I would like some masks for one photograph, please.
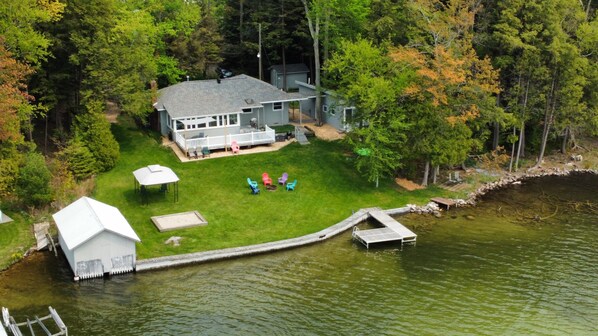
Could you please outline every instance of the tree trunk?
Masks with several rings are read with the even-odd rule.
[[[434,166],[433,175],[433,180],[432,184],[437,184],[437,177],[439,173],[439,165],[435,165],[437,166]]]
[[[522,155],[524,155],[525,140],[524,136],[525,128],[525,115],[528,98],[530,82],[531,80],[531,76],[528,76],[527,79],[525,92],[524,97],[522,104],[522,116],[521,125],[520,129],[519,142],[516,159],[515,164],[515,171],[518,171],[519,160]]]
[[[512,172],[514,158],[515,152],[515,146],[516,142],[513,142],[512,145],[510,161],[509,166],[509,172]],[[513,135],[516,135],[516,128],[517,127],[513,126]]]
[[[569,134],[569,126],[567,126],[564,131],[562,144],[561,145],[561,152],[562,154],[566,154],[568,148]]]
[[[551,88],[547,98],[546,108],[545,113],[544,120],[544,124],[542,138],[538,159],[535,166],[541,165],[544,156],[551,124],[554,116],[555,107],[556,103],[556,99],[554,95],[556,83],[557,72],[556,70],[552,78]]]
[[[497,149],[499,145],[500,133],[500,125],[498,122],[494,122],[494,127],[493,138],[492,149],[495,150]]]
[[[316,113],[317,125],[321,126],[323,122],[322,107],[322,100],[320,75],[321,71],[320,60],[319,39],[320,29],[320,19],[317,13],[316,14],[315,20],[312,20],[310,13],[309,7],[306,0],[302,0],[304,6],[310,32],[310,34],[313,40],[314,58],[315,75],[316,97],[315,105]]]
[[[424,176],[421,184],[422,186],[426,186],[428,185],[429,171],[430,166],[430,162],[428,159],[425,163],[425,165]]]
[[[244,1],[246,0],[240,0],[239,3],[239,39],[241,46],[243,43],[243,26],[244,6]]]
[[[496,150],[497,149],[499,145],[500,133],[500,123],[495,121],[494,124],[493,139],[492,146],[492,150]],[[496,100],[496,105],[499,106],[500,104],[500,94],[498,94]]]

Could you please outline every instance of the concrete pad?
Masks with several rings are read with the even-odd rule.
[[[178,229],[207,225],[208,223],[199,212],[195,211],[188,212],[180,213],[158,216],[154,216],[150,218],[154,224],[158,229],[161,232]]]

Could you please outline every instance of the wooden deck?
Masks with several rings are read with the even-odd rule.
[[[399,241],[401,244],[406,243],[415,243],[416,241],[417,235],[381,210],[379,209],[373,209],[368,211],[368,216],[375,219],[380,223],[386,227],[382,228],[365,230],[360,230],[356,227],[354,228],[352,236],[363,244],[369,249],[370,244],[386,242]]]
[[[447,210],[452,206],[456,206],[456,202],[450,199],[445,198],[441,197],[434,197],[436,198],[431,198],[431,201],[436,203],[440,206],[445,206]]]

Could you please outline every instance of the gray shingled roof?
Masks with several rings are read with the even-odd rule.
[[[158,110],[166,109],[172,118],[177,118],[195,116],[205,116],[238,112],[243,108],[258,107],[263,103],[296,100],[297,96],[290,95],[265,82],[246,75],[240,75],[229,78],[222,79],[219,85],[216,80],[185,81],[159,90],[158,102],[154,105]]]
[[[310,71],[306,65],[302,63],[297,63],[299,64],[286,64],[286,70],[287,74],[300,73],[309,73]],[[282,73],[283,71],[283,65],[281,64],[279,65],[273,65],[268,69],[273,69],[277,71],[277,73]]]

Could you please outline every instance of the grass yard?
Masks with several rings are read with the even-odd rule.
[[[93,197],[101,201],[119,208],[142,240],[137,249],[139,259],[168,255],[248,245],[295,237],[315,232],[334,224],[351,215],[352,211],[361,208],[378,206],[384,208],[401,207],[408,203],[426,204],[430,197],[446,194],[441,190],[433,187],[423,190],[408,192],[398,186],[390,179],[382,180],[379,188],[368,182],[357,173],[353,167],[352,156],[340,143],[312,140],[310,145],[304,146],[294,143],[276,152],[242,155],[184,163],[180,162],[169,148],[161,146],[156,134],[142,131],[125,119],[121,119],[119,124],[113,126],[113,131],[121,147],[121,158],[114,169],[97,177],[97,184]],[[139,194],[135,194],[133,171],[151,164],[158,164],[172,168],[179,178],[179,201],[174,204],[171,191],[165,194],[159,194],[157,186],[148,188],[153,193],[148,205],[142,205]],[[150,220],[151,216],[183,212],[198,210],[210,224],[206,226],[184,229],[160,233]],[[261,182],[262,172],[267,172],[274,181],[284,172],[289,172],[289,182],[298,179],[296,190],[288,192],[280,186],[276,191],[266,191]],[[246,181],[247,176],[259,182],[261,191],[260,195],[252,195]],[[171,236],[182,236],[181,246],[175,247],[163,243]]]
[[[33,233],[30,225],[19,215],[15,215],[11,213],[10,216],[15,220],[11,222],[0,224],[0,271],[11,265],[14,262],[19,260],[34,243]]]

